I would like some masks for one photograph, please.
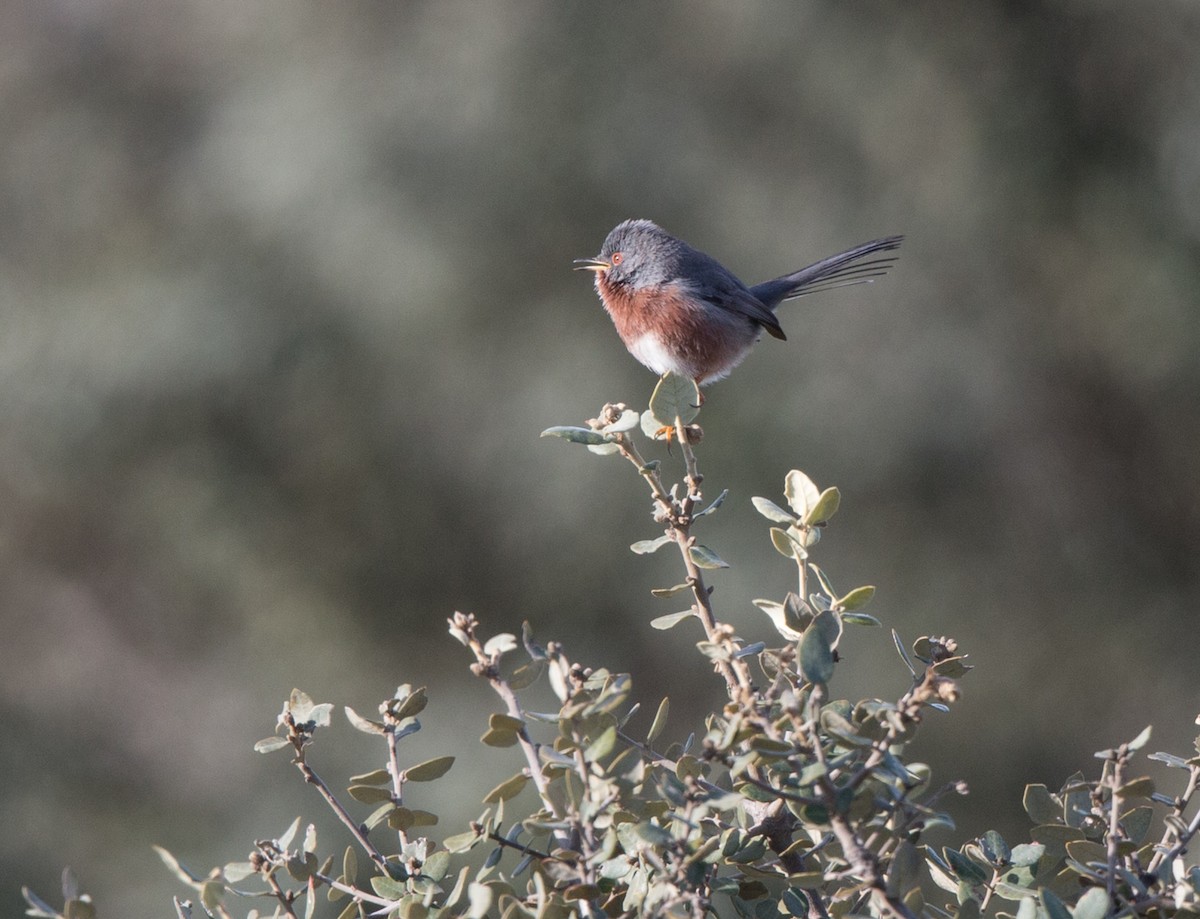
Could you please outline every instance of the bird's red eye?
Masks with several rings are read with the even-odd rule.
[[[611,264],[614,266],[620,265],[623,260],[623,252],[615,252],[611,258]]]

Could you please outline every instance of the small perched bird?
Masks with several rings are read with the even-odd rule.
[[[902,235],[872,241],[821,260],[799,271],[749,287],[714,259],[647,220],[627,220],[617,225],[609,234],[598,257],[575,260],[576,269],[595,271],[595,289],[626,347],[637,360],[659,374],[672,373],[690,378],[700,386],[724,378],[741,362],[764,330],[776,339],[787,339],[774,311],[784,301],[831,288],[870,281],[886,272],[896,256],[870,257],[898,249]]]

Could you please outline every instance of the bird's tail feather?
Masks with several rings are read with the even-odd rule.
[[[754,286],[750,290],[760,302],[772,309],[785,301],[821,291],[854,284],[867,283],[884,274],[897,259],[893,256],[864,260],[875,254],[895,251],[901,244],[903,236],[891,236],[866,243],[819,261],[788,275]]]

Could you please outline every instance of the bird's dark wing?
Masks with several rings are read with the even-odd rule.
[[[711,279],[702,290],[694,290],[693,294],[719,308],[742,315],[763,328],[772,336],[781,340],[786,340],[786,336],[775,314],[746,288],[734,279],[734,283],[712,283]]]
[[[711,304],[716,308],[743,316],[764,329],[772,336],[782,340],[787,338],[772,310],[765,304],[731,272],[711,257],[685,244],[680,254],[680,262],[676,269],[677,276],[689,279],[686,283],[690,295]]]
[[[884,274],[896,260],[896,256],[886,255],[871,260],[870,256],[894,251],[900,247],[903,236],[892,236],[866,243],[824,259],[788,275],[756,285],[749,290],[759,303],[772,310],[781,302],[823,290],[859,283],[867,283]]]

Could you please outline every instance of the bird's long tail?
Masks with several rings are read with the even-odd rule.
[[[863,244],[833,256],[828,257],[788,275],[753,286],[750,290],[758,300],[772,310],[785,301],[821,291],[854,284],[870,282],[886,273],[897,257],[892,255],[870,258],[875,255],[896,251],[904,236],[891,236]]]

